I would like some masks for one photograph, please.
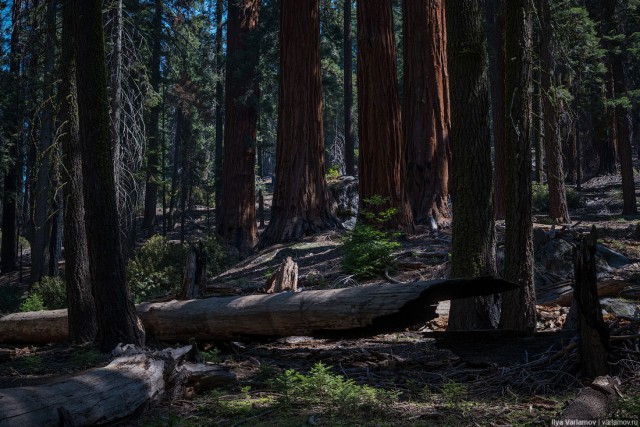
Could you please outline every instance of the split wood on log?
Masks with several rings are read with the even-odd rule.
[[[271,337],[300,336],[368,336],[380,333],[402,330],[407,327],[425,322],[436,317],[435,304],[439,301],[494,294],[517,288],[516,284],[490,277],[481,277],[470,279],[453,279],[401,284],[386,284],[336,289],[234,297],[226,297],[156,303],[144,303],[137,306],[138,312],[148,335],[160,341],[185,341],[192,337],[202,340],[228,340],[238,336]],[[0,342],[18,342],[37,343],[67,340],[67,323],[66,310],[49,311],[11,314],[0,318]]]
[[[191,245],[188,253],[186,259],[184,272],[182,289],[178,297],[180,300],[202,298],[206,284],[206,253],[202,240],[196,245]]]
[[[206,386],[226,384],[236,379],[234,375],[215,366],[197,365],[183,365],[177,368],[178,363],[186,356],[191,346],[159,352],[144,352],[134,347],[120,348],[118,357],[105,367],[92,369],[75,376],[54,381],[46,385],[0,389],[0,427],[6,427],[71,425],[76,426],[109,424],[135,415],[174,387],[181,387],[189,383],[189,376],[193,373],[195,383],[206,381]]]
[[[298,272],[298,266],[291,257],[286,257],[273,275],[267,280],[265,288],[266,293],[279,293],[285,291],[297,292]]]

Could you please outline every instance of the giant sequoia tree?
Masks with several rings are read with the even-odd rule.
[[[520,289],[503,294],[501,321],[501,328],[534,331],[536,326],[535,297],[533,275],[532,210],[531,189],[531,150],[532,66],[532,37],[531,0],[507,0],[505,4],[505,51],[507,60],[505,65],[505,105],[507,105],[505,158],[506,183],[505,206],[506,210],[505,227],[505,278],[519,285]]]
[[[355,176],[355,160],[354,149],[355,145],[353,103],[353,83],[352,79],[353,67],[352,17],[352,0],[344,0],[343,25],[344,38],[343,43],[344,69],[344,97],[345,157],[345,174]]]
[[[280,32],[280,82],[278,124],[278,137],[276,151],[276,171],[271,220],[262,237],[262,245],[293,240],[338,225],[331,211],[325,179],[320,56],[320,25],[318,0],[299,2],[292,0],[282,0],[280,4],[281,27]]]
[[[227,40],[226,93],[222,190],[218,222],[218,231],[221,236],[244,254],[252,250],[257,242],[257,232],[255,198],[255,151],[256,143],[258,88],[256,77],[256,68],[258,61],[256,38],[259,19],[260,0],[229,0],[228,7]]]
[[[103,351],[110,351],[119,343],[145,344],[145,333],[127,289],[125,274],[125,266],[120,246],[113,159],[104,49],[102,0],[76,0],[74,9],[76,24],[76,69],[80,131],[80,140],[84,186],[86,228],[92,287],[96,305],[98,344]]]
[[[451,109],[452,113],[451,136],[455,166],[453,172],[453,186],[455,197],[455,215],[453,219],[452,242],[452,277],[471,277],[496,274],[496,238],[495,234],[489,108],[489,93],[487,67],[487,52],[485,42],[481,4],[475,0],[446,0],[447,15],[449,66],[451,81]],[[494,328],[498,325],[500,310],[498,297],[490,296],[451,301],[448,330],[462,329]]]
[[[451,218],[448,202],[450,109],[449,96],[449,77],[447,71],[447,38],[444,0],[403,0],[404,89],[403,120],[407,167],[406,189],[415,224],[436,224],[440,226],[448,226]]]
[[[360,204],[361,209],[372,211],[391,208],[395,210],[395,216],[389,221],[388,226],[399,228],[410,229],[413,224],[412,214],[404,186],[406,167],[400,106],[399,102],[396,67],[396,52],[393,21],[392,0],[358,0],[357,5],[358,53],[357,67],[359,149]],[[380,196],[387,202],[382,205],[371,206],[366,202],[375,196]]]

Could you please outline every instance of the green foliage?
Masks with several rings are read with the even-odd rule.
[[[209,236],[204,239],[203,242],[207,257],[207,276],[210,277],[215,275],[225,270],[230,264],[232,260],[229,253],[229,249],[223,244],[217,236]]]
[[[635,419],[640,412],[640,389],[636,386],[626,391],[625,396],[617,400],[614,406],[612,416],[623,419],[626,418],[631,419]]]
[[[40,282],[36,283],[32,288],[30,293],[40,296],[44,305],[44,308],[48,310],[62,309],[67,307],[66,294],[66,288],[65,281],[60,277],[43,277]]]
[[[532,202],[533,210],[537,212],[548,212],[549,208],[549,194],[548,185],[534,182],[532,185]],[[567,202],[568,209],[575,209],[581,207],[583,204],[583,200],[579,193],[570,187],[565,187]]]
[[[157,235],[150,239],[136,252],[127,265],[127,278],[131,292],[136,302],[140,302],[159,295],[178,290],[182,282],[183,266],[186,253],[186,246],[179,244],[172,244],[165,237]]]
[[[206,351],[201,352],[202,357],[205,362],[209,362],[215,364],[219,363],[223,360],[222,359],[220,355],[220,349],[214,347]]]
[[[461,384],[454,381],[449,381],[443,384],[443,394],[446,402],[449,407],[457,409],[461,408],[464,401],[468,394],[467,386]]]
[[[95,366],[101,362],[108,360],[108,355],[105,354],[94,348],[80,348],[72,354],[71,359],[72,364],[81,369],[86,369]]]
[[[358,385],[352,380],[332,373],[330,368],[322,363],[318,363],[312,367],[308,375],[301,374],[291,369],[287,370],[272,381],[273,386],[281,393],[279,400],[281,404],[288,406],[295,404],[299,404],[323,408],[330,412],[334,412],[340,415],[352,415],[358,412],[379,412],[397,400],[398,394],[366,385],[362,386]]]
[[[11,313],[19,310],[22,298],[23,291],[21,288],[14,286],[0,286],[0,313]]]
[[[398,241],[399,234],[385,230],[384,226],[396,213],[396,209],[390,208],[374,212],[362,209],[360,215],[366,221],[358,221],[353,231],[348,234],[347,239],[344,245],[345,255],[341,266],[345,272],[363,278],[369,278],[383,273],[387,267],[392,266],[393,262],[392,252],[401,246]],[[367,206],[374,209],[385,205],[387,200],[379,196],[375,196],[365,201]]]
[[[41,295],[32,293],[27,296],[27,297],[22,303],[19,308],[19,312],[41,311],[45,309],[43,301]]]
[[[329,180],[337,180],[340,176],[340,172],[338,167],[337,166],[333,166],[327,171],[326,175],[326,179]]]

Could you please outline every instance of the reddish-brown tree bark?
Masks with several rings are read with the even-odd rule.
[[[233,245],[243,254],[249,253],[257,244],[257,231],[255,197],[255,150],[257,126],[257,108],[258,88],[256,73],[259,58],[255,36],[258,28],[260,0],[228,0],[227,41],[226,96],[224,138],[224,147],[221,203],[218,221],[218,232],[227,241]]]
[[[444,0],[403,0],[404,87],[403,120],[407,168],[406,189],[415,224],[436,224],[441,227],[450,226],[451,214],[448,204],[450,147],[449,143],[450,121],[449,78],[447,68],[447,38]]]
[[[322,91],[320,55],[320,25],[318,0],[299,2],[295,0],[280,0],[280,81],[276,170],[271,220],[264,232],[261,242],[262,246],[280,242],[296,240],[306,235],[337,226],[338,222],[331,212],[324,171],[324,149],[322,111]]]
[[[505,105],[507,105],[505,158],[506,184],[505,278],[510,281],[519,285],[520,289],[503,294],[502,310],[500,324],[501,328],[530,331],[534,331],[536,326],[536,315],[533,273],[532,212],[531,189],[531,151],[532,67],[532,23],[531,0],[507,0],[505,4],[505,48],[506,58],[516,58],[506,62],[505,97]]]
[[[343,52],[344,58],[344,101],[345,139],[345,169],[346,175],[355,176],[355,134],[354,123],[353,100],[353,83],[352,79],[353,67],[352,17],[352,0],[344,0],[343,28],[344,34]]]
[[[82,163],[85,205],[85,217],[92,287],[95,300],[98,330],[97,341],[102,351],[110,351],[119,343],[129,343],[141,346],[145,343],[144,329],[137,315],[126,285],[125,266],[121,250],[115,185],[105,61],[102,4],[102,0],[76,0],[74,9],[76,45],[76,70]]]
[[[396,52],[393,27],[392,0],[358,0],[357,5],[358,49],[357,69],[359,146],[360,208],[371,212],[392,208],[396,210],[396,214],[387,225],[395,228],[412,229],[413,223],[411,209],[406,195],[404,183],[406,170],[401,114],[398,93],[396,65]],[[382,205],[372,206],[366,202],[374,196],[380,196],[387,201]]]

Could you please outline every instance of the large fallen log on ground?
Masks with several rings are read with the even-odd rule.
[[[276,337],[302,335],[315,336],[363,336],[398,330],[436,318],[435,305],[438,301],[499,293],[516,288],[515,284],[489,277],[470,279],[456,279],[400,284],[376,285],[339,289],[228,297],[140,304],[137,308],[148,335],[160,341],[186,341],[191,338],[206,340],[227,340],[239,336],[262,337]],[[66,310],[18,313],[0,317],[0,342],[40,343],[66,340],[67,336]]]
[[[45,385],[0,389],[0,427],[45,426],[77,426],[110,424],[136,414],[168,392],[173,392],[189,384],[189,377],[193,375],[192,384],[196,386],[205,380],[207,387],[228,384],[235,381],[235,375],[216,366],[202,365],[178,365],[187,355],[191,345],[183,348],[150,353],[134,348],[124,348],[122,354],[105,367],[91,369],[78,375],[49,383]]]

